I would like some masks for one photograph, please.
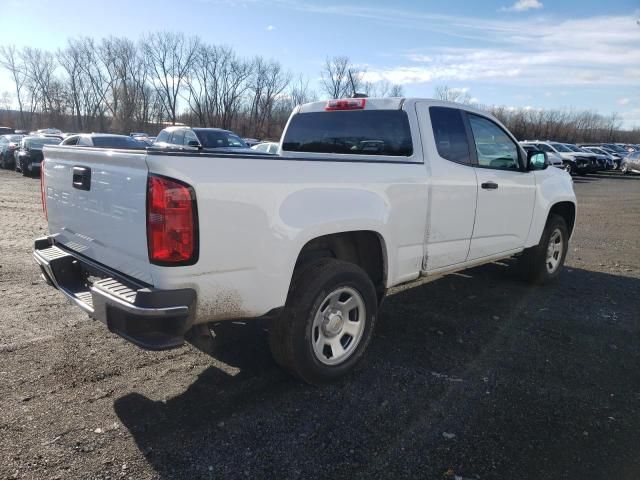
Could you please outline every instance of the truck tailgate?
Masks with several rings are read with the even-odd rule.
[[[108,150],[78,147],[49,146],[44,149],[45,167],[43,174],[49,229],[56,243],[124,274],[153,285],[147,249],[146,212],[147,168],[145,152]]]

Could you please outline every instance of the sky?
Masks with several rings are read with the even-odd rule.
[[[279,61],[295,74],[304,74],[316,88],[326,57],[347,55],[353,63],[366,70],[366,79],[373,82],[384,80],[402,85],[407,96],[432,97],[435,87],[443,85],[465,91],[479,104],[542,109],[564,108],[593,110],[603,114],[617,113],[626,128],[640,125],[640,0],[484,0],[480,1],[380,0],[155,0],[151,2],[137,2],[133,0],[54,0],[0,0],[0,45],[11,44],[55,50],[64,47],[69,37],[90,36],[97,38],[113,35],[138,39],[149,31],[168,30],[198,36],[209,43],[230,45],[243,57],[258,55]],[[0,73],[0,94],[13,88],[5,71]]]

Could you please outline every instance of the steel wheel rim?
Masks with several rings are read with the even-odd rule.
[[[552,233],[550,237],[547,249],[546,262],[545,262],[547,270],[551,275],[558,269],[562,256],[564,244],[561,231],[556,228]]]
[[[336,365],[345,361],[354,353],[362,338],[364,332],[366,320],[366,310],[363,297],[358,291],[350,287],[340,287],[328,294],[320,305],[315,315],[311,332],[311,340],[314,354],[317,360],[326,365]]]

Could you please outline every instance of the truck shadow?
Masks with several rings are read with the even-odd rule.
[[[267,348],[265,325],[258,323],[226,324],[217,330],[221,341],[210,354],[241,371],[233,377],[211,366],[183,393],[160,403],[134,393],[115,400],[115,411],[160,478],[396,478],[401,477],[440,478],[449,467],[465,477],[530,478],[523,471],[540,478],[556,478],[566,471],[577,477],[595,478],[640,471],[633,446],[640,442],[640,418],[627,410],[636,398],[638,387],[640,280],[620,275],[568,268],[553,286],[532,288],[516,280],[512,269],[505,264],[492,264],[393,294],[384,303],[365,364],[345,382],[319,388],[302,385],[276,367]],[[615,430],[597,427],[608,417],[627,416],[627,424],[618,423]],[[570,462],[577,454],[589,462]],[[584,430],[591,436],[585,444]]]

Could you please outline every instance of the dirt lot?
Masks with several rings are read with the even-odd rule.
[[[114,336],[66,302],[61,295],[43,284],[30,257],[32,238],[45,233],[37,181],[0,170],[0,478],[192,479],[197,478],[404,478],[441,479],[458,475],[466,479],[639,479],[640,470],[640,179],[605,173],[576,180],[580,216],[564,273],[555,285],[533,289],[519,282],[506,264],[489,265],[411,289],[399,289],[384,303],[377,332],[361,370],[342,384],[316,389],[301,384],[281,372],[270,359],[263,324],[230,324],[218,329],[219,346],[208,355],[190,346],[164,353],[145,352]]]

